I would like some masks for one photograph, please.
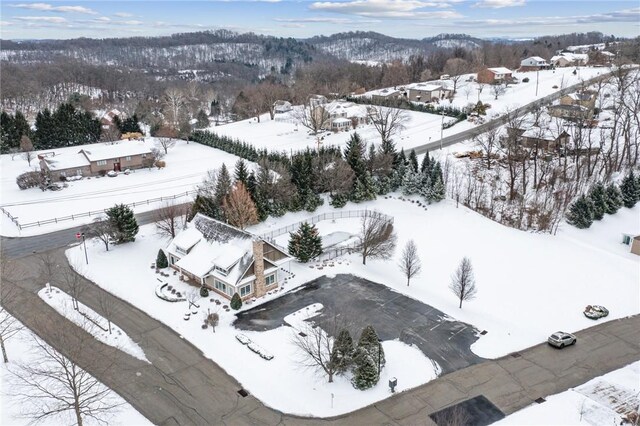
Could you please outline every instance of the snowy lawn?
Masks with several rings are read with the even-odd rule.
[[[18,219],[20,223],[28,223],[92,211],[99,211],[119,203],[126,204],[181,194],[195,189],[202,181],[208,170],[221,167],[223,163],[232,170],[238,157],[200,144],[178,140],[165,157],[166,167],[160,170],[156,168],[135,170],[128,175],[122,173],[115,177],[93,177],[67,183],[69,187],[58,191],[49,191],[43,192],[37,188],[20,190],[16,184],[16,177],[20,174],[39,167],[37,160],[32,161],[31,167],[18,155],[13,161],[10,155],[0,155],[0,187],[1,191],[0,205]],[[24,236],[40,234],[91,222],[95,216],[27,228],[20,231],[5,215],[2,215],[0,230],[3,236]],[[42,151],[49,152],[53,151],[58,155],[72,155],[82,149],[91,149],[96,144]],[[137,213],[161,207],[164,202],[157,202],[134,207],[134,211]],[[176,204],[193,200],[193,195],[175,199]],[[154,138],[146,138],[147,146],[155,147]]]
[[[30,424],[30,419],[20,418],[21,409],[19,401],[15,397],[8,395],[11,385],[8,368],[15,368],[17,363],[28,363],[36,357],[33,347],[34,334],[29,329],[25,328],[16,335],[6,342],[9,364],[1,364],[0,369],[0,424],[7,426],[21,426]],[[122,404],[108,421],[109,425],[139,426],[152,424],[147,419],[114,392],[111,397],[116,404]],[[70,417],[63,416],[55,419],[51,418],[42,424],[48,425],[65,424],[72,424],[76,421]],[[89,418],[85,418],[85,425],[97,425],[101,424]]]
[[[640,362],[636,362],[627,366],[592,380],[580,386],[546,398],[546,402],[530,406],[510,415],[493,425],[548,425],[553,424],[569,426],[578,425],[618,425],[625,424],[620,413],[630,413],[634,411],[637,415],[640,402],[638,395],[640,391]]]
[[[270,120],[268,113],[260,116],[260,123],[254,118],[224,125],[211,127],[209,131],[245,141],[259,148],[266,148],[271,151],[279,151],[292,152],[317,147],[317,136],[310,134],[308,129],[298,124],[294,118],[287,114],[280,114],[276,116],[276,120]],[[426,143],[435,141],[439,139],[442,120],[441,115],[407,111],[409,119],[405,125],[405,129],[393,138],[399,150],[400,148],[408,149]],[[325,131],[320,134],[323,146],[337,146],[344,147],[354,130],[338,132]],[[380,141],[379,134],[372,125],[360,125],[355,130],[367,143],[379,145]],[[443,131],[445,137],[473,127],[471,123],[463,122]],[[444,117],[445,122],[453,119],[449,117]]]
[[[108,321],[93,310],[80,302],[78,302],[78,311],[73,306],[73,302],[71,296],[58,288],[47,284],[47,285],[37,293],[45,302],[51,306],[59,313],[94,336],[98,340],[106,344],[117,348],[143,361],[149,362],[140,346],[133,341],[121,328],[111,322],[111,331],[110,333]]]
[[[142,226],[135,243],[113,247],[108,253],[96,240],[87,243],[91,264],[83,267],[84,255],[80,245],[69,249],[66,255],[75,268],[110,292],[134,304],[152,316],[167,324],[202,350],[205,355],[220,365],[254,395],[269,406],[285,412],[313,416],[330,416],[345,413],[376,402],[389,396],[388,382],[391,372],[398,380],[398,392],[429,382],[437,376],[438,368],[417,349],[398,341],[383,341],[387,363],[378,385],[367,391],[356,390],[351,384],[348,376],[336,378],[333,384],[327,383],[326,377],[317,375],[314,371],[301,367],[299,350],[293,343],[294,328],[284,326],[265,332],[239,330],[230,325],[235,319],[234,312],[225,310],[228,301],[213,294],[206,298],[199,298],[197,308],[189,308],[187,301],[170,303],[155,296],[155,287],[166,282],[184,295],[199,290],[182,282],[168,268],[161,277],[150,266],[155,259],[159,247],[166,245],[166,241],[157,236],[153,225]],[[322,271],[294,264],[291,271],[297,275],[285,285],[288,290],[320,275]],[[266,361],[237,340],[237,334],[242,334],[274,357]],[[107,273],[120,265],[124,258],[128,263],[128,281],[124,282]],[[202,329],[203,320],[211,312],[217,312],[220,317],[219,325],[214,331],[210,328]],[[261,302],[277,298],[278,292],[266,296]],[[347,272],[349,262],[345,262],[343,272]],[[255,304],[245,304],[242,308],[255,306]]]
[[[640,277],[639,258],[620,251],[613,243],[638,215],[640,206],[630,211],[624,208],[616,215],[605,218],[600,224],[603,228],[577,231],[564,226],[557,236],[523,232],[502,226],[450,201],[430,206],[427,211],[415,204],[394,197],[355,205],[350,203],[345,209],[376,209],[394,217],[398,240],[395,258],[390,262],[369,260],[364,267],[357,253],[321,270],[292,262],[294,277],[288,281],[283,290],[289,290],[323,274],[351,273],[381,283],[439,309],[451,316],[488,332],[471,347],[481,357],[494,358],[545,341],[549,334],[557,330],[576,331],[595,324],[581,313],[587,304],[602,304],[610,310],[610,315],[601,322],[640,313],[640,292],[637,284]],[[379,386],[367,392],[355,391],[346,380],[340,379],[330,386],[309,371],[302,371],[296,362],[290,328],[282,327],[266,332],[241,332],[275,357],[270,361],[264,360],[237,341],[234,336],[240,331],[230,326],[234,319],[233,311],[224,311],[225,299],[216,305],[214,295],[199,302],[199,309],[189,310],[186,302],[171,303],[158,299],[154,293],[157,285],[166,282],[185,295],[192,289],[171,272],[162,278],[150,268],[159,248],[168,242],[159,238],[151,225],[142,227],[135,243],[115,247],[107,253],[99,242],[88,242],[91,264],[85,269],[82,249],[78,246],[66,251],[71,263],[89,278],[107,290],[139,307],[154,317],[166,323],[196,345],[266,404],[286,412],[309,415],[326,416],[347,412],[387,396],[385,372]],[[459,309],[457,300],[448,288],[450,277],[464,255],[472,260],[478,288],[478,296]],[[385,342],[390,371],[394,371],[403,390],[430,380],[432,375],[414,375],[401,379],[402,367],[394,366],[394,346],[400,357],[415,356],[415,363],[400,362],[400,366],[418,364],[430,369],[431,362],[418,351],[397,342]],[[415,239],[423,265],[423,272],[408,285],[396,265],[403,246],[411,238]],[[270,218],[250,230],[258,235],[333,209],[326,203],[317,212],[289,213],[280,218]],[[319,223],[322,236],[338,232],[357,234],[357,222],[337,220]],[[200,328],[207,312],[219,312],[220,324],[214,333]],[[125,260],[132,280],[125,283],[108,272],[121,266]],[[261,302],[280,296],[280,291],[265,297]],[[330,393],[334,394],[334,408],[330,409]],[[188,321],[184,315],[191,311]]]

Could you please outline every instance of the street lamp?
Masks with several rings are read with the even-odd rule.
[[[378,377],[380,376],[381,368],[381,352],[382,350],[381,341],[382,340],[378,339]]]
[[[442,113],[441,128],[440,145],[440,151],[442,148],[443,133],[444,127],[444,109],[442,109]]]
[[[84,232],[80,232],[76,233],[76,239],[82,239],[83,244],[84,246],[84,250],[86,263],[88,266],[88,258],[86,245],[85,234]]]

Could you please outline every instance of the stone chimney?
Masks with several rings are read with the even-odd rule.
[[[266,293],[266,287],[265,282],[263,252],[264,251],[263,242],[261,239],[254,239],[253,242],[254,271],[255,279],[255,284],[254,293],[255,297],[263,297]]]

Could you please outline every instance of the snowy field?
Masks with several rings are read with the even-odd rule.
[[[94,336],[98,340],[106,344],[117,348],[125,352],[142,361],[149,362],[140,346],[133,341],[121,328],[112,323],[110,332],[108,321],[93,310],[80,302],[78,302],[78,310],[74,308],[71,296],[58,288],[48,284],[37,293],[45,302],[51,306],[59,313]]]
[[[640,387],[640,362],[636,362],[627,366],[592,380],[580,386],[558,394],[547,397],[544,403],[530,406],[506,417],[493,425],[562,425],[566,426],[591,425],[596,426],[630,424],[623,422],[623,418],[620,413],[638,412]]]
[[[349,203],[345,209],[376,209],[394,217],[398,241],[395,258],[389,262],[370,260],[363,266],[357,254],[337,259],[333,267],[320,270],[292,262],[292,272],[297,276],[287,282],[283,290],[289,290],[323,274],[351,273],[382,284],[437,308],[454,318],[488,332],[471,347],[481,357],[495,358],[545,341],[548,335],[556,330],[575,331],[595,325],[581,313],[587,304],[602,304],[610,310],[609,320],[640,313],[640,291],[637,284],[640,278],[639,258],[627,252],[628,247],[618,244],[621,232],[636,223],[640,208],[624,209],[588,230],[581,231],[563,226],[557,236],[524,232],[505,227],[450,201],[430,206],[427,211],[407,201],[390,198],[355,205]],[[331,385],[298,366],[289,328],[279,328],[266,332],[242,332],[276,357],[270,361],[263,360],[235,340],[238,331],[232,327],[233,312],[226,312],[213,302],[217,296],[201,301],[201,306],[188,322],[182,318],[189,310],[185,302],[171,304],[152,296],[157,285],[166,281],[185,293],[189,288],[173,275],[160,279],[149,266],[155,259],[158,249],[168,243],[154,234],[153,226],[143,226],[135,243],[115,247],[108,252],[97,242],[88,243],[92,264],[83,273],[104,288],[139,307],[154,317],[166,323],[192,342],[266,404],[283,411],[305,415],[327,416],[347,412],[387,397],[385,371],[378,386],[367,392],[355,391],[344,378]],[[393,371],[403,390],[426,382],[434,376],[432,363],[417,350],[395,341],[384,343],[388,359],[388,371]],[[450,277],[463,256],[468,256],[473,264],[478,290],[477,299],[466,302],[460,310],[457,300],[448,288]],[[416,241],[424,271],[408,286],[397,266],[398,258],[405,243],[410,237]],[[289,213],[280,218],[270,218],[250,230],[257,234],[270,231],[320,213],[335,210],[326,204],[312,214],[305,212]],[[320,222],[321,235],[353,234],[358,232],[352,219]],[[140,284],[133,287],[107,272],[117,267],[127,258],[131,280]],[[220,325],[215,333],[200,328],[202,320],[208,311],[220,313]],[[66,253],[77,269],[85,262],[79,245]],[[414,368],[424,369],[425,374],[412,374]],[[261,302],[277,297],[281,291],[264,298]],[[330,407],[330,393],[334,393],[334,408]],[[412,371],[402,370],[409,364]]]
[[[529,82],[510,85],[503,94],[496,99],[489,86],[485,86],[478,97],[478,83],[463,81],[474,74],[463,77],[458,85],[457,92],[453,102],[443,101],[439,105],[447,106],[451,105],[462,108],[479,100],[492,106],[487,113],[487,118],[493,118],[504,113],[506,109],[514,109],[551,94],[561,89],[608,72],[607,68],[582,67],[577,74],[573,75],[574,68],[562,68],[540,71],[538,77],[538,93],[536,97],[536,72],[513,73],[520,81],[528,76]],[[309,134],[309,130],[302,126],[289,113],[275,115],[277,120],[270,120],[268,113],[261,115],[259,124],[255,117],[245,120],[220,126],[215,126],[208,129],[212,132],[245,141],[259,148],[266,148],[272,151],[296,151],[316,147],[317,136]],[[442,116],[433,114],[407,111],[409,118],[405,129],[393,138],[398,148],[407,150],[426,143],[439,141],[441,134]],[[328,146],[334,145],[344,147],[354,129],[347,132],[323,132],[323,145]],[[362,125],[355,130],[369,143],[380,144],[380,138],[372,125]],[[443,131],[445,137],[473,128],[475,124],[465,121]],[[453,119],[449,117],[444,117],[445,123]],[[467,97],[467,85],[470,95]]]
[[[223,163],[232,170],[239,157],[199,144],[179,140],[163,159],[166,163],[165,169],[138,169],[127,175],[121,174],[116,177],[93,177],[67,183],[69,187],[59,191],[42,191],[37,188],[20,190],[16,184],[16,176],[39,167],[36,159],[29,168],[27,161],[18,156],[13,161],[10,155],[0,155],[1,192],[0,205],[18,219],[20,223],[28,223],[108,208],[117,203],[132,203],[162,197],[168,197],[194,190],[209,170],[221,167]],[[91,222],[95,216],[27,228],[20,231],[5,215],[1,215],[0,234],[4,236],[23,236],[34,235],[75,226]],[[72,154],[82,149],[91,149],[92,144],[79,147],[60,148],[52,150],[58,155]],[[161,207],[164,201],[134,207],[136,213]],[[175,203],[191,201],[193,196],[176,198]],[[146,138],[147,144],[151,147],[155,146],[153,138]]]
[[[294,118],[285,113],[276,115],[276,120],[270,120],[268,114],[261,115],[260,123],[254,118],[209,128],[212,132],[245,141],[259,148],[265,148],[271,151],[284,151],[288,153],[317,147],[317,136],[309,134],[309,130],[298,124]],[[393,138],[398,149],[407,149],[427,143],[439,140],[441,132],[442,116],[433,114],[406,111],[409,118],[405,125],[405,129]],[[321,132],[322,146],[337,146],[344,147],[354,130],[334,133],[329,131]],[[380,145],[380,138],[379,134],[372,125],[360,125],[355,130],[368,144]],[[466,121],[444,130],[444,137],[469,129],[475,125]],[[454,119],[444,116],[445,123]]]
[[[6,342],[9,364],[1,364],[0,369],[0,424],[7,426],[24,426],[31,424],[29,419],[20,418],[20,405],[15,397],[8,395],[10,391],[9,368],[15,368],[15,363],[28,363],[35,358],[33,343],[34,335],[29,329],[25,328],[16,335]],[[115,393],[111,395],[116,404],[122,404],[108,421],[109,425],[137,426],[152,425],[149,421],[130,405]],[[75,424],[75,420],[70,417],[64,416],[55,419],[51,418],[40,424],[47,425]],[[87,418],[83,424],[89,426],[102,424]]]

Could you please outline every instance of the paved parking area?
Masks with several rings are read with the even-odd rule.
[[[341,274],[334,278],[322,277],[312,281],[293,291],[279,298],[250,310],[240,313],[234,325],[238,328],[246,330],[262,331],[276,328],[284,324],[283,317],[313,303],[321,303],[325,306],[322,315],[316,318],[322,327],[324,322],[332,321],[336,315],[340,315],[341,321],[360,329],[368,324],[373,325],[382,340],[399,339],[403,342],[416,345],[426,356],[438,363],[444,374],[484,361],[470,350],[470,346],[478,339],[479,331],[471,325],[448,318],[444,313],[430,306],[389,289],[385,286],[351,275]]]

